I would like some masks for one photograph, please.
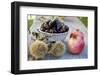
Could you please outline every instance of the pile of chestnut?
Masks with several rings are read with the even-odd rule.
[[[44,32],[53,33],[63,33],[68,31],[69,29],[70,28],[58,19],[53,19],[55,20],[48,20],[42,24],[40,30]]]

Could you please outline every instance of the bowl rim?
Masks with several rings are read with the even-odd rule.
[[[51,35],[59,35],[68,33],[68,30],[67,32],[59,33],[51,33],[45,32],[39,29],[39,32],[42,33],[43,33]]]

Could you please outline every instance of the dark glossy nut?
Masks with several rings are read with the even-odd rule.
[[[66,32],[69,31],[69,28],[66,24],[65,26],[65,30]]]
[[[67,32],[69,29],[69,27],[60,21],[61,20],[56,19],[52,21],[50,20],[49,20],[42,24],[40,30],[45,31],[43,32],[54,33],[60,33]]]
[[[51,21],[52,20],[48,20],[46,23],[48,24],[46,25],[49,25]]]

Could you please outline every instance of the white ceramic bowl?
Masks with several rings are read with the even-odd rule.
[[[50,33],[44,32],[40,30],[38,31],[49,39],[47,40],[50,41],[64,41],[68,33],[69,32],[59,33]]]

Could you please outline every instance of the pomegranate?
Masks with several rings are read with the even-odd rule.
[[[84,39],[84,35],[83,32],[81,32],[78,28],[76,31],[72,32],[69,39],[67,44],[68,46],[68,51],[73,54],[80,54],[82,51],[85,45]]]

